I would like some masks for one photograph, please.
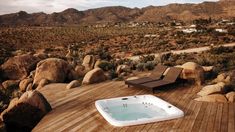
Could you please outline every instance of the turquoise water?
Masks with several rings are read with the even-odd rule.
[[[166,111],[163,109],[154,105],[148,104],[142,104],[138,103],[140,104],[124,104],[121,106],[113,106],[108,108],[108,113],[115,119],[119,121],[128,121],[140,119],[145,118],[159,117],[163,117],[167,115]]]

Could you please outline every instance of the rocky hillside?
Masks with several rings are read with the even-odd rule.
[[[130,8],[118,6],[112,7],[107,7],[87,10],[85,11],[79,11],[75,9],[67,9],[61,12],[49,14],[42,13],[38,13],[28,14],[27,12],[21,11],[17,13],[9,14],[4,15],[0,16],[0,25],[10,25],[8,26],[17,25],[69,25],[87,23],[117,22],[140,21],[163,22],[161,21],[178,20],[189,21],[200,18],[207,18],[211,17],[216,19],[223,18],[229,18],[235,16],[234,8],[235,10],[235,1],[225,1],[215,2],[206,2],[199,4],[172,4],[165,6],[151,6],[140,9],[138,8]]]

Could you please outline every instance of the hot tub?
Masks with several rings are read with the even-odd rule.
[[[184,115],[183,111],[163,100],[159,98],[152,95],[140,95],[136,96],[131,96],[115,98],[109,99],[99,100],[95,102],[95,105],[97,109],[104,118],[112,125],[121,127],[122,126],[126,126],[142,124],[173,119],[181,117],[185,116]]]

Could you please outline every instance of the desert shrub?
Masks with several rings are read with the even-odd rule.
[[[116,70],[110,70],[108,73],[109,78],[112,79],[119,77],[118,76],[118,74],[114,71]]]
[[[218,47],[211,47],[209,51],[209,53],[213,54],[217,54],[228,53],[234,52],[233,48],[229,47],[220,46]]]
[[[203,53],[198,56],[197,61],[200,65],[208,65],[208,66],[212,65],[221,70],[226,70],[227,68],[227,70],[235,67],[234,65],[235,63],[235,55],[234,57],[235,52],[230,49],[224,48],[217,48],[215,49],[211,50],[213,51],[205,52]]]
[[[233,26],[229,26],[228,29],[228,33],[231,35],[235,36],[235,25],[231,25]]]
[[[144,56],[140,56],[140,62],[143,63],[147,63],[149,61],[154,61],[155,57],[154,55],[144,55],[146,56],[142,55]]]
[[[156,63],[153,61],[148,61],[148,62],[144,64],[144,69],[151,70],[153,70],[155,67]]]
[[[144,71],[145,67],[145,63],[140,63],[136,65],[136,69],[139,71]]]
[[[134,51],[133,55],[139,55],[143,54],[143,52],[139,50],[135,51]]]
[[[12,56],[11,51],[7,49],[1,48],[0,46],[0,65],[4,63],[4,62],[8,57]],[[0,45],[1,47],[1,43]]]
[[[106,71],[108,71],[112,69],[115,69],[115,65],[112,63],[106,61],[102,61],[98,66],[99,67],[103,70]]]
[[[175,41],[177,42],[175,43],[180,44],[184,44],[187,40],[184,38],[182,38]]]
[[[105,52],[103,51],[98,54],[100,58],[100,59],[105,60],[111,60],[112,58],[109,52]]]
[[[164,40],[161,40],[157,43],[160,45],[164,45],[168,44],[168,41]]]
[[[10,94],[8,95],[6,94],[4,89],[0,89],[0,113],[4,110],[9,103],[11,98],[10,97],[11,95]]]
[[[102,44],[100,46],[94,49],[92,49],[88,50],[86,54],[93,55],[97,55],[101,60],[105,60],[110,61],[112,58],[111,53],[109,51],[109,47],[105,46]]]
[[[136,69],[136,65],[139,63],[129,59],[124,58],[126,59],[121,59],[116,61],[116,65],[123,65],[121,64],[128,65],[129,66],[131,70],[135,70]]]

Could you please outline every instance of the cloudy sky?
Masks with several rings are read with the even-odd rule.
[[[75,8],[79,10],[83,10],[100,7],[109,6],[117,6],[119,5],[129,7],[139,7],[139,8],[151,5],[156,5],[154,6],[161,5],[165,5],[171,3],[199,3],[205,1],[205,0],[0,0],[0,14],[4,14],[16,12],[23,10],[29,12],[29,13],[36,12],[43,12],[47,13],[58,12],[62,11],[68,8]],[[206,0],[208,1],[217,1],[215,0]]]

